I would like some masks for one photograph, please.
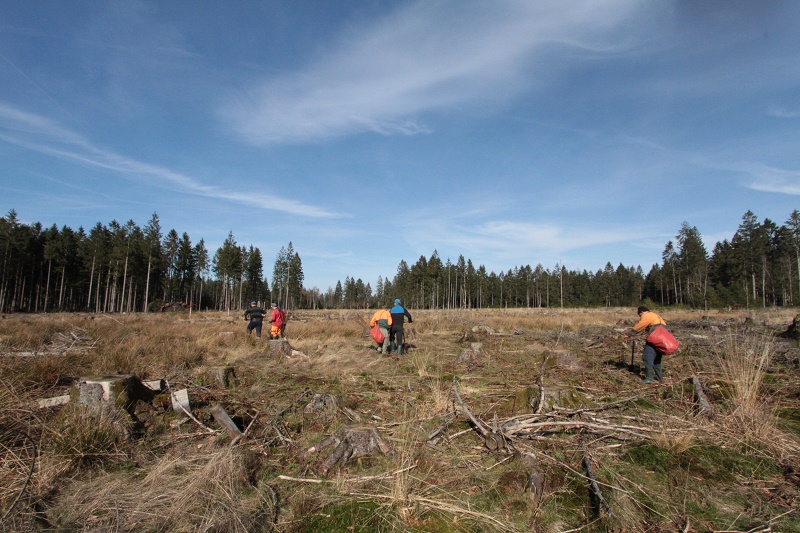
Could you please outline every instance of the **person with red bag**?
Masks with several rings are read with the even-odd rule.
[[[643,384],[650,384],[654,382],[654,378],[659,381],[663,380],[662,353],[651,343],[646,341],[642,355],[642,359],[645,365],[646,377],[640,382]],[[653,328],[667,325],[661,316],[644,306],[640,306],[637,310],[640,319],[638,323],[633,327],[632,334],[650,333]]]
[[[383,337],[380,348],[377,349],[383,354],[388,354],[389,344],[390,344],[389,333],[389,329],[392,323],[392,317],[387,307],[383,307],[373,314],[369,324],[371,328],[378,327]]]

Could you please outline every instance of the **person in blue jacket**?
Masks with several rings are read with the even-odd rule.
[[[409,312],[401,305],[401,301],[399,298],[395,300],[395,304],[390,310],[392,320],[389,332],[390,332],[390,345],[389,350],[392,351],[397,350],[397,357],[401,356],[403,351],[403,326],[405,318],[408,318],[408,323],[412,323],[413,321]]]

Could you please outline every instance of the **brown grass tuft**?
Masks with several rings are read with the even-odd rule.
[[[268,485],[254,486],[249,482],[251,474],[247,469],[248,461],[241,450],[227,447],[199,454],[170,456],[159,459],[146,471],[133,476],[129,473],[109,473],[84,486],[78,481],[71,491],[64,493],[48,513],[51,523],[59,529],[81,529],[88,526],[93,530],[146,531],[203,531],[236,532],[269,531],[274,519],[275,494]]]

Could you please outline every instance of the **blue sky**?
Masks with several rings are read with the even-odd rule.
[[[291,241],[303,260],[306,286],[324,290],[350,275],[370,283],[394,275],[401,258],[411,264],[437,250],[443,261],[463,256],[496,272],[524,264],[595,271],[608,263],[651,268],[684,221],[698,228],[708,247],[734,234],[746,210],[783,224],[800,201],[800,2],[624,0],[412,1],[94,1],[7,2],[0,20],[0,211],[16,210],[22,222],[85,228],[114,220],[145,225],[156,211],[164,231],[187,232],[194,243],[203,238],[212,255],[231,230],[239,244],[260,247],[268,276],[279,248]]]

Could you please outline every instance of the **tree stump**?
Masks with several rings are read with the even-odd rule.
[[[153,391],[143,385],[139,379],[132,375],[109,375],[81,378],[78,384],[78,404],[91,406],[112,405],[126,409],[137,400],[152,401]]]
[[[333,421],[338,413],[340,406],[338,399],[335,395],[328,393],[316,393],[308,403],[303,407],[303,417],[313,417],[321,420],[326,425]]]
[[[333,446],[333,450],[320,467],[321,474],[326,475],[335,465],[344,466],[348,461],[369,455],[376,450],[394,459],[396,458],[396,452],[383,439],[375,427],[359,426],[342,426],[333,435],[307,450],[307,454],[318,452]]]
[[[212,367],[207,371],[211,381],[216,382],[220,388],[226,389],[235,384],[236,376],[234,368],[230,366],[226,366],[222,367]]]
[[[482,353],[482,342],[471,342],[469,348],[465,348],[456,360],[456,364],[465,363],[470,364],[476,364],[479,360],[479,358]]]
[[[268,353],[275,356],[278,359],[284,357],[289,357],[292,355],[293,349],[288,341],[280,339],[276,340],[269,340],[269,349]]]
[[[781,337],[796,340],[800,340],[800,315],[796,315],[793,320],[785,332],[778,335]]]

